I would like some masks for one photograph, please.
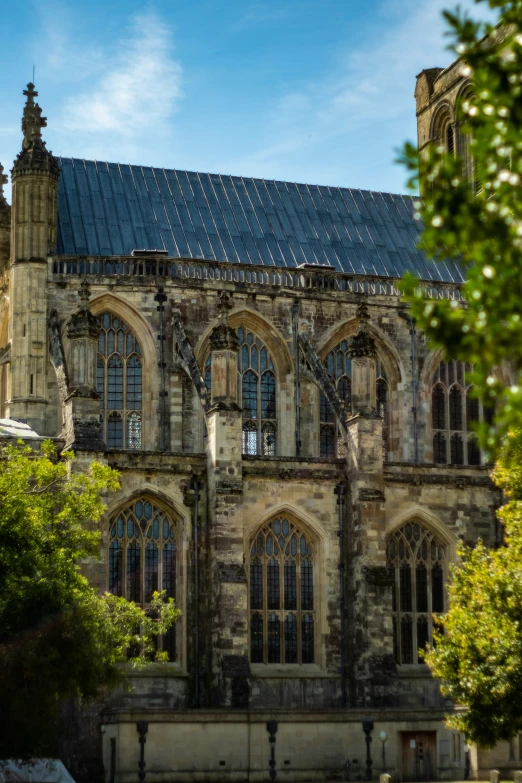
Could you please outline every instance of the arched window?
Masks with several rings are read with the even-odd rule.
[[[176,598],[177,566],[177,532],[173,519],[150,499],[143,496],[117,513],[110,522],[109,569],[109,592],[145,607],[149,604],[155,591],[165,591],[167,597]],[[174,625],[160,641],[163,650],[168,651],[170,660],[176,660],[176,645]]]
[[[122,320],[109,312],[104,312],[98,318],[101,329],[99,337],[97,364],[97,390],[100,397],[101,419],[104,439],[109,448],[141,449],[142,439],[142,360],[140,346],[133,333]]]
[[[447,153],[452,156],[455,155],[455,131],[454,126],[449,120],[445,127],[444,133],[445,147]]]
[[[352,366],[348,351],[348,343],[345,339],[335,347],[327,356],[325,362],[326,368],[331,379],[334,384],[347,412],[351,411]],[[320,457],[339,457],[345,454],[343,434],[339,423],[325,395],[321,391],[319,401],[320,433]],[[377,359],[376,375],[377,379],[376,384],[377,409],[384,418],[383,436],[386,443],[388,436],[388,403],[389,391],[386,373],[381,361]]]
[[[240,346],[238,355],[239,387],[239,397],[243,412],[242,439],[242,454],[253,455],[274,456],[276,452],[277,422],[276,381],[275,365],[267,347],[257,336],[245,328],[241,326],[237,331]],[[210,392],[211,389],[211,357],[209,356],[205,365],[205,382]]]
[[[314,663],[315,656],[314,551],[312,542],[297,526],[284,517],[277,517],[263,528],[250,543],[250,657],[252,663],[285,664],[303,664]]]
[[[492,411],[483,408],[482,404],[473,394],[473,388],[467,379],[472,371],[472,365],[455,360],[441,362],[433,378],[432,400],[433,458],[435,463],[463,465],[481,465],[481,456],[476,437],[473,432],[472,424],[483,420],[490,421]]]
[[[409,522],[393,533],[388,543],[387,552],[388,564],[394,575],[393,593],[392,598],[394,641],[394,653],[397,664],[413,664],[424,662],[418,651],[423,649],[432,641],[433,623],[433,615],[444,613],[445,607],[444,583],[447,565],[445,547],[434,534],[417,522]]]

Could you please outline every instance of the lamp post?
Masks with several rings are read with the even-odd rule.
[[[140,783],[144,783],[146,773],[145,772],[145,751],[144,751],[146,740],[146,735],[148,731],[148,721],[144,720],[140,720],[136,722],[136,729],[139,734],[140,752],[140,759],[138,763],[138,778]]]
[[[272,780],[275,780],[276,776],[276,768],[275,753],[276,735],[278,728],[278,722],[275,720],[268,720],[266,723],[266,728],[269,734],[269,741],[271,748],[271,754],[269,762],[269,774]]]
[[[365,739],[367,751],[366,762],[366,780],[369,781],[372,779],[372,762],[370,746],[372,741],[371,734],[374,728],[374,724],[372,719],[363,719],[362,724],[363,730],[365,734]]]
[[[388,738],[388,733],[384,730],[382,730],[379,734],[379,738],[382,743],[382,761],[383,771],[385,774],[386,770],[386,763],[385,748],[385,744]]]

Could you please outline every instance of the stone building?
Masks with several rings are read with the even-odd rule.
[[[136,779],[139,751],[136,721],[146,720],[147,781],[268,780],[269,720],[277,721],[275,763],[280,780],[362,779],[367,772],[364,720],[373,721],[371,752],[374,775],[385,769],[401,780],[463,779],[465,759],[462,737],[444,728],[443,715],[450,708],[417,652],[431,639],[433,616],[446,608],[445,584],[458,541],[498,543],[495,509],[500,501],[470,427],[489,414],[471,395],[463,363],[442,360],[412,323],[398,293],[398,280],[407,269],[417,272],[431,296],[458,299],[463,278],[456,264],[436,264],[416,249],[418,230],[411,199],[405,196],[54,157],[41,138],[45,124],[33,84],[27,85],[22,148],[13,165],[11,208],[0,193],[0,418],[18,420],[76,453],[82,466],[95,458],[121,471],[121,490],[108,497],[99,560],[88,565],[92,583],[146,606],[155,588],[174,596],[183,613],[174,630],[157,642],[171,660],[131,674],[132,690],[114,693],[87,715],[71,717],[78,742],[67,761],[79,776],[122,783]],[[457,71],[426,70],[418,77],[416,94],[421,146],[441,132],[453,151],[441,106],[458,138],[450,106],[464,85]]]

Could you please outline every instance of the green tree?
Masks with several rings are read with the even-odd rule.
[[[127,661],[138,667],[156,656],[163,661],[164,655],[155,653],[154,638],[169,628],[179,615],[172,600],[156,594],[149,613],[132,603],[109,594],[100,596],[81,573],[80,562],[99,557],[99,521],[105,509],[101,494],[118,488],[118,475],[114,471],[93,461],[88,475],[74,470],[74,458],[70,456],[59,459],[52,444],[46,443],[39,454],[26,447],[10,445],[0,449],[0,700],[2,720],[0,735],[0,758],[26,758],[53,754],[60,727],[60,706],[65,698],[93,699],[124,681],[128,670]]]
[[[442,680],[442,691],[464,709],[449,717],[449,724],[464,731],[469,740],[487,748],[522,731],[522,226],[522,0],[475,0],[498,14],[496,25],[475,21],[459,12],[445,12],[456,55],[461,58],[462,75],[470,78],[471,92],[456,108],[460,129],[469,139],[478,188],[463,175],[463,161],[432,145],[421,158],[411,144],[406,146],[403,157],[412,174],[411,187],[421,186],[423,198],[416,207],[424,224],[421,243],[427,254],[438,259],[455,258],[466,268],[467,281],[463,288],[464,302],[428,300],[417,280],[409,275],[403,283],[413,316],[434,345],[445,349],[446,355],[474,364],[473,381],[484,403],[495,407],[495,427],[483,423],[480,433],[482,444],[498,462],[493,477],[509,499],[498,514],[505,530],[505,546],[492,552],[480,542],[474,549],[460,548],[460,564],[452,569],[449,611],[426,659],[434,674]]]

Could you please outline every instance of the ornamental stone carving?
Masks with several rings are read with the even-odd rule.
[[[376,349],[375,341],[363,327],[360,326],[355,336],[350,339],[348,351],[350,358],[365,357],[375,357],[377,352]]]

